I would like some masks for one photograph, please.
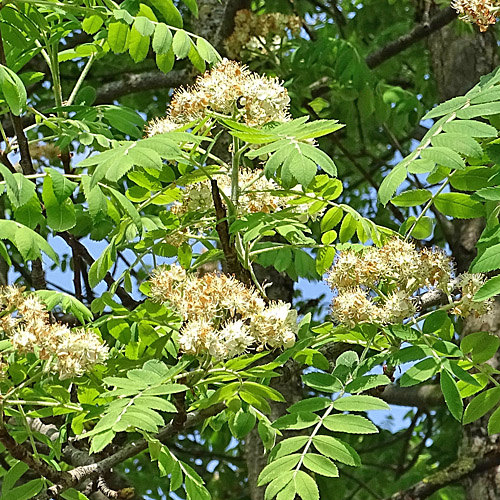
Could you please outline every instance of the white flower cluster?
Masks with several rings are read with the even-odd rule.
[[[255,213],[259,212],[270,213],[286,208],[289,197],[279,197],[271,191],[281,190],[277,183],[264,177],[261,170],[252,171],[247,169],[242,169],[239,173],[239,185],[243,187],[238,199],[238,212],[242,214]],[[191,211],[201,212],[214,211],[210,181],[207,180],[202,182],[190,185],[186,187],[182,200],[172,205],[171,211],[180,216]],[[231,194],[231,178],[227,175],[217,175],[216,178],[219,189],[230,199]]]
[[[194,85],[185,89],[181,87],[174,92],[167,114],[166,118],[154,121],[149,124],[147,135],[151,136],[157,133],[167,132],[192,121],[198,120],[213,112],[222,114],[252,126],[260,127],[270,122],[284,122],[289,121],[289,107],[290,99],[287,91],[277,78],[269,78],[252,72],[246,67],[235,61],[223,59],[209,71],[198,77]]]
[[[486,31],[490,25],[496,24],[496,17],[500,8],[500,2],[497,0],[453,0],[451,3],[451,7],[455,9],[459,15],[461,20],[478,25],[481,32]]]
[[[180,128],[181,124],[174,123],[168,118],[155,118],[148,123],[145,132],[146,137],[151,137],[155,135],[172,132]]]
[[[493,302],[493,298],[483,301],[478,301],[472,300],[476,293],[486,281],[486,277],[482,274],[462,273],[458,278],[458,286],[461,296],[459,300],[455,305],[451,312],[454,314],[464,317],[471,315],[478,317],[489,312],[490,309]]]
[[[417,290],[424,288],[436,288],[446,291],[452,271],[451,261],[441,250],[424,248],[418,251],[412,243],[395,238],[380,248],[372,247],[363,252],[347,251],[340,253],[326,280],[332,289],[337,292],[332,305],[332,316],[336,321],[351,327],[364,322],[383,324],[399,323],[416,313],[412,297]]]
[[[0,289],[0,305],[4,313],[0,320],[0,328],[9,336],[15,350],[21,353],[37,353],[40,359],[53,361],[52,370],[57,373],[61,379],[69,378],[81,375],[92,368],[95,364],[102,363],[107,359],[108,349],[93,331],[82,328],[72,330],[65,325],[58,323],[51,323],[49,316],[44,304],[34,295],[23,295],[22,289],[14,286],[7,286]]]
[[[247,287],[233,277],[218,273],[208,273],[201,277],[189,275],[177,265],[156,268],[151,279],[151,295],[154,300],[171,305],[182,317],[185,322],[180,332],[179,343],[182,350],[190,354],[209,354],[219,360],[233,357],[243,353],[251,346],[255,346],[258,351],[268,346],[273,348],[294,346],[297,329],[297,313],[288,304],[281,302],[271,302],[268,306],[255,290]]]
[[[303,23],[298,16],[282,14],[283,13],[271,13],[260,15],[255,14],[248,9],[243,9],[236,12],[234,21],[235,25],[234,30],[230,37],[225,42],[225,47],[229,56],[236,59],[242,59],[245,54],[245,50],[249,50],[256,49],[262,51],[276,36],[280,40],[286,33],[287,28],[295,35],[299,34]]]

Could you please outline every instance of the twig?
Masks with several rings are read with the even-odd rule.
[[[226,261],[228,274],[233,274],[240,281],[249,286],[252,282],[250,274],[248,270],[244,269],[239,260],[234,245],[230,240],[229,229],[226,210],[223,204],[219,189],[216,181],[211,179],[212,196],[214,204],[217,222],[216,226],[216,230],[219,236],[220,242]]]
[[[78,253],[85,262],[90,266],[94,263],[94,259],[82,243],[70,233],[65,231],[57,234],[60,236],[66,241],[71,248],[75,247]],[[116,294],[120,299],[124,307],[131,310],[138,306],[140,303],[131,297],[122,287],[118,286],[116,289]],[[108,272],[103,279],[110,288],[115,282],[111,274]],[[86,286],[87,288],[88,279],[86,279]],[[89,288],[87,292],[91,289]]]
[[[417,42],[445,26],[455,19],[457,15],[456,11],[450,7],[448,7],[440,11],[429,20],[423,22],[415,26],[410,32],[403,35],[397,39],[389,43],[385,46],[373,52],[366,57],[365,61],[368,67],[372,69],[378,66],[390,58],[398,54]]]

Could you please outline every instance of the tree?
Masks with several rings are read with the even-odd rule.
[[[290,498],[497,499],[500,388],[498,378],[500,264],[498,235],[500,95],[494,2],[377,2],[182,0],[69,1],[15,0],[0,2],[1,179],[0,260],[1,339],[0,424],[2,499],[96,498],[281,499]],[[395,428],[374,424],[374,412],[399,406],[411,407]],[[316,283],[312,297],[302,296],[301,278]],[[330,286],[331,310],[321,296],[320,281]]]

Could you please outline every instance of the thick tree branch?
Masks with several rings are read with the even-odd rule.
[[[389,404],[412,407],[416,407],[425,410],[433,407],[440,406],[444,403],[443,395],[439,386],[431,384],[418,386],[408,387],[403,388],[393,384],[385,387],[385,388],[380,397]]]
[[[44,477],[53,482],[58,482],[68,480],[71,478],[67,473],[58,471],[48,464],[42,461],[36,457],[22,445],[16,442],[3,426],[0,426],[0,441],[12,457],[25,463],[40,476]]]
[[[123,76],[117,81],[110,82],[102,85],[98,89],[95,104],[111,103],[115,100],[122,96],[134,93],[152,90],[176,88],[189,82],[192,78],[192,72],[187,69],[182,70],[175,70],[171,71],[167,74],[162,73],[161,71],[157,70],[135,74],[131,73]]]
[[[494,450],[477,459],[466,457],[459,458],[455,463],[443,470],[436,473],[406,490],[397,493],[390,497],[390,500],[424,500],[440,489],[450,484],[454,483],[472,475],[484,472],[492,468],[500,465],[500,454],[499,450]]]
[[[115,466],[137,455],[148,448],[148,441],[145,439],[140,439],[123,447],[117,452],[97,462],[81,466],[67,472],[64,476],[62,480],[55,478],[54,485],[50,487],[44,492],[35,497],[35,500],[49,500],[59,495],[66,490],[79,484],[86,479],[91,478],[98,478]],[[210,407],[206,409],[188,414],[184,424],[182,427],[173,422],[162,428],[155,436],[161,443],[182,431],[196,426],[211,417],[219,413],[225,409],[225,405],[221,403]]]
[[[365,61],[369,68],[373,69],[392,57],[398,54],[417,42],[445,26],[455,19],[457,15],[456,11],[450,7],[448,7],[435,14],[429,21],[423,22],[415,26],[410,32],[403,35],[397,39],[389,43],[385,46],[373,52],[366,57]]]

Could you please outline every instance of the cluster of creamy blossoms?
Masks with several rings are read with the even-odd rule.
[[[49,315],[44,304],[34,295],[24,295],[22,289],[14,286],[5,286],[0,289],[0,307],[5,313],[0,319],[0,327],[9,337],[15,350],[21,353],[37,353],[40,359],[53,361],[52,370],[57,373],[61,380],[81,375],[92,368],[95,364],[102,363],[107,359],[108,349],[94,332],[81,328],[72,330],[65,325],[58,323],[51,323]]]
[[[172,131],[179,127],[192,121],[199,120],[212,113],[219,113],[245,123],[250,126],[256,126],[260,127],[270,122],[285,122],[290,120],[289,107],[290,99],[287,91],[277,78],[269,78],[252,72],[246,67],[235,61],[223,59],[209,71],[198,77],[194,85],[185,89],[181,87],[175,91],[168,109],[166,118],[152,121],[149,125],[147,131],[148,136]]]
[[[234,20],[235,26],[233,33],[225,42],[225,47],[229,56],[236,59],[241,59],[245,50],[264,50],[266,43],[276,38],[281,39],[286,33],[286,29],[290,30],[292,34],[296,35],[300,32],[302,25],[300,17],[292,15],[287,15],[280,13],[271,13],[260,15],[254,14],[250,10],[244,9],[237,12]]]
[[[496,17],[500,8],[500,1],[496,0],[453,0],[451,3],[451,7],[455,9],[459,15],[461,20],[470,23],[477,24],[482,32],[486,31],[490,25],[496,24]]]
[[[462,273],[458,278],[458,283],[456,288],[460,290],[460,300],[456,302],[454,308],[450,311],[454,314],[464,317],[471,315],[478,317],[489,312],[494,299],[493,298],[483,301],[476,301],[472,299],[476,293],[486,281],[486,277],[482,274]]]
[[[424,248],[418,251],[413,244],[395,237],[380,248],[372,247],[361,253],[350,250],[341,252],[337,258],[335,264],[328,274],[327,281],[332,289],[338,293],[332,304],[332,317],[340,323],[350,326],[365,322],[382,324],[399,323],[416,313],[412,296],[418,290],[424,288],[436,288],[448,292],[448,285],[453,268],[450,259],[440,250]]]
[[[278,197],[273,192],[281,189],[273,180],[268,180],[263,174],[262,170],[257,170],[253,171],[246,169],[242,169],[239,173],[239,185],[244,187],[238,199],[238,211],[243,214],[262,212],[267,213],[272,213],[287,207],[287,201],[291,197]],[[192,184],[186,187],[182,200],[173,204],[171,211],[180,216],[188,212],[205,212],[214,210],[213,205],[210,181],[206,180],[199,183]],[[231,195],[231,178],[227,175],[218,175],[216,178],[219,189],[229,198]]]
[[[243,353],[251,346],[255,346],[258,351],[268,346],[273,348],[294,346],[297,329],[297,313],[288,304],[281,302],[272,302],[267,305],[254,289],[247,287],[233,277],[218,273],[208,273],[201,277],[189,275],[177,265],[159,267],[154,270],[151,280],[151,295],[154,300],[171,306],[182,316],[184,323],[180,332],[179,343],[182,350],[189,354],[209,354],[219,360],[233,357]]]

